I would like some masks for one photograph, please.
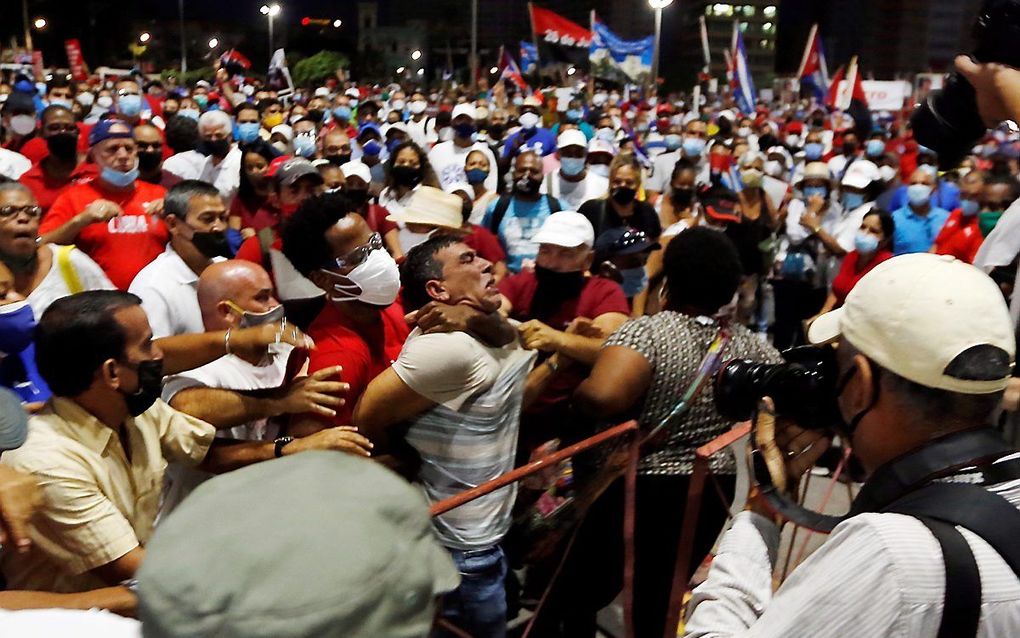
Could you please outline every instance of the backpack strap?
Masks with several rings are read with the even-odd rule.
[[[271,250],[274,239],[272,230],[268,227],[264,227],[257,232],[257,238],[259,243],[261,256],[261,264],[268,274],[272,274],[273,270],[271,256]]]
[[[75,245],[63,245],[56,248],[56,260],[59,271],[65,283],[71,294],[76,294],[82,292],[84,288],[72,263],[70,257],[70,253],[75,249]]]
[[[498,199],[489,221],[488,228],[494,235],[499,236],[499,229],[511,202],[511,196],[507,194],[502,194]]]
[[[946,573],[946,592],[939,637],[976,636],[980,612],[980,577],[971,549],[955,526],[962,527],[979,536],[994,549],[1018,577],[1020,577],[1020,546],[1015,542],[1020,529],[1020,511],[1004,498],[977,485],[961,483],[934,482],[906,495],[883,510],[909,515],[918,519],[934,534],[942,549]]]
[[[550,214],[558,212],[562,210],[559,199],[547,194],[545,196],[547,200],[547,204],[550,210]]]

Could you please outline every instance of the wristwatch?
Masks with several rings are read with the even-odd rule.
[[[292,436],[284,436],[275,439],[274,443],[275,445],[274,450],[274,454],[277,459],[283,456],[283,448],[294,440]]]

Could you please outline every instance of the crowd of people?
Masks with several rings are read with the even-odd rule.
[[[710,348],[726,333],[723,358],[778,364],[787,348],[848,338],[840,348],[841,386],[860,433],[896,418],[920,429],[918,415],[875,394],[880,384],[911,383],[985,401],[935,403],[971,426],[990,418],[1011,373],[1014,333],[1008,324],[1020,244],[1005,212],[1020,196],[1020,133],[1004,125],[990,130],[960,166],[940,171],[937,153],[914,140],[907,110],[855,118],[794,96],[742,113],[727,94],[693,104],[686,95],[647,97],[609,87],[522,91],[507,82],[476,90],[330,81],[286,94],[241,82],[222,70],[188,87],[135,76],[80,82],[13,75],[0,82],[0,381],[0,530],[0,611],[0,620],[15,636],[34,627],[100,627],[106,636],[425,636],[435,616],[475,637],[504,637],[508,622],[549,584],[535,636],[596,636],[596,613],[622,590],[624,485],[594,454],[582,455],[535,480],[505,487],[431,519],[426,508],[632,417],[647,434],[688,401],[683,417],[641,450],[636,488],[635,635],[663,636],[695,450],[734,425],[716,409],[711,390],[688,394]],[[811,599],[811,580],[793,582],[782,614],[769,605],[777,529],[764,511],[737,521],[717,549],[720,566],[695,593],[688,630],[694,636],[741,635],[761,618],[771,635],[811,635],[791,605]],[[954,374],[953,363],[903,348],[986,343],[996,351]],[[569,528],[575,519],[562,514],[583,502],[587,512],[568,547],[535,557],[535,529]],[[711,551],[728,512],[707,503],[691,550],[698,559]],[[888,589],[874,587],[873,635],[929,635],[883,632],[902,612]],[[1009,602],[987,620],[1018,631],[1016,592],[1003,585]],[[734,490],[735,461],[721,454],[710,462],[724,489]],[[1008,97],[980,103],[990,126],[1012,115]],[[946,336],[930,331],[924,344],[902,331],[945,315]],[[862,448],[867,471],[911,447]],[[952,312],[916,292],[914,280],[962,307]],[[790,455],[810,466],[823,447],[801,442]],[[901,313],[866,330],[849,322],[884,311]],[[872,546],[888,529],[861,523]],[[839,543],[816,559],[839,566]],[[762,568],[741,586],[741,564]],[[847,530],[839,538],[859,552],[861,540]]]

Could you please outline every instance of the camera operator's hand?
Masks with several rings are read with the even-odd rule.
[[[997,63],[978,63],[966,55],[956,57],[955,64],[957,69],[975,89],[978,109],[985,125],[990,128],[1005,120],[1020,121],[1020,70]]]
[[[756,443],[763,455],[775,486],[782,491],[795,494],[801,478],[805,472],[811,469],[822,455],[829,449],[831,442],[830,436],[824,431],[804,429],[795,424],[792,420],[776,415],[773,401],[768,396],[760,400],[755,419],[755,429]],[[775,515],[760,498],[751,498],[748,505],[751,510],[770,518]]]

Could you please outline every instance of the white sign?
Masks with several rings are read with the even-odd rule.
[[[910,83],[905,81],[871,81],[865,80],[861,83],[865,93],[869,110],[873,111],[896,110],[903,108],[905,100],[910,97],[912,90]],[[846,81],[841,81],[838,90],[841,92],[846,89]]]

